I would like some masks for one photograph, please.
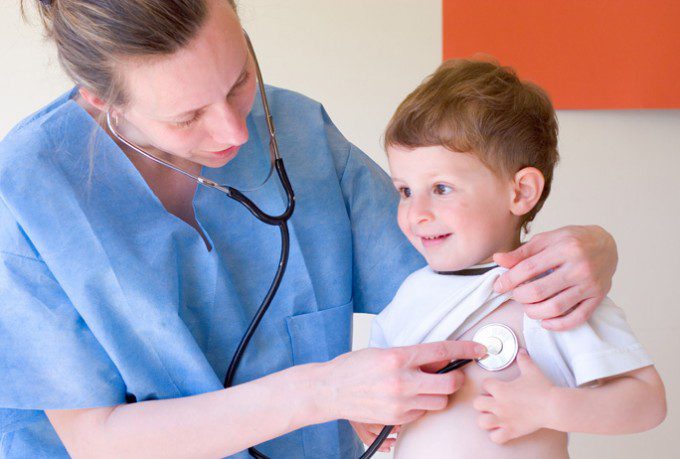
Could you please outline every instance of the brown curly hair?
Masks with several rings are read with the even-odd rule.
[[[407,97],[399,106],[389,123],[384,138],[384,145],[411,148],[440,145],[457,152],[466,152],[474,154],[491,170],[505,177],[512,176],[524,167],[534,167],[543,174],[545,181],[543,192],[535,207],[521,219],[521,226],[525,231],[543,205],[550,192],[554,168],[559,158],[557,146],[558,124],[555,111],[546,92],[533,83],[520,80],[512,68],[501,66],[493,61],[454,59],[445,62]]]

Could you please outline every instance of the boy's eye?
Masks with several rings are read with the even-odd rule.
[[[444,195],[451,193],[453,190],[453,188],[447,185],[441,184],[436,184],[434,187],[434,192],[435,194]]]
[[[404,187],[400,187],[399,189],[398,187],[399,194],[400,194],[402,198],[407,198],[411,196],[411,192],[410,188]]]

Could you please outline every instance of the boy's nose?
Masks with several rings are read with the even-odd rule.
[[[414,224],[420,224],[428,222],[434,220],[434,215],[432,211],[429,199],[426,197],[414,197],[411,203],[409,211],[409,217],[410,221]]]

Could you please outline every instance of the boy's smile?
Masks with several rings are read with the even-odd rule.
[[[414,149],[390,146],[387,152],[393,182],[401,197],[398,212],[398,221],[401,229],[413,245],[426,259],[431,268],[438,271],[448,271],[461,269],[480,263],[490,261],[493,253],[514,249],[519,245],[519,218],[510,211],[514,194],[512,179],[503,179],[488,168],[474,154],[454,152],[442,146],[419,147]]]

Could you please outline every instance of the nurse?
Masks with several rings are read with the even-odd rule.
[[[339,133],[319,104],[298,94],[275,88],[267,88],[282,153],[298,202],[292,221],[290,262],[279,292],[250,345],[231,389],[221,387],[226,368],[275,271],[279,252],[279,231],[256,220],[239,204],[137,154],[112,139],[103,117],[110,110],[124,136],[178,167],[223,183],[256,176],[268,147],[262,108],[257,104],[254,68],[233,3],[226,0],[36,0],[50,37],[56,40],[60,61],[77,86],[19,124],[0,144],[0,457],[222,457],[249,457],[245,449],[254,445],[270,457],[358,457],[362,449],[347,420],[398,425],[445,406],[448,395],[460,386],[462,374],[434,375],[422,371],[446,360],[479,356],[473,343],[445,342],[388,350],[368,349],[350,353],[352,312],[379,313],[406,275],[424,264],[397,230],[395,195],[387,175]],[[553,274],[515,289],[515,296],[554,328],[570,327],[583,321],[607,292],[616,263],[616,247],[608,233],[597,227],[573,227],[538,235],[518,251],[498,258],[511,267],[500,288],[511,289],[553,267]],[[250,195],[264,210],[274,212],[285,206],[285,195],[274,179]]]

